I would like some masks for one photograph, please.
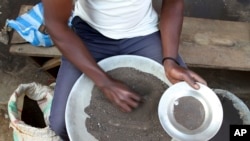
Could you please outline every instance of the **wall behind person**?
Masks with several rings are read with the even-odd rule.
[[[214,19],[220,20],[235,21],[250,22],[250,0],[184,0],[185,2],[185,7],[184,16],[191,17],[201,18]],[[153,4],[157,11],[158,12],[160,11],[161,5],[162,0],[152,0]]]

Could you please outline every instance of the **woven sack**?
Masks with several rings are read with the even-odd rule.
[[[34,82],[32,83],[24,84],[20,84],[18,87],[11,96],[8,103],[8,112],[10,119],[10,127],[13,128],[13,137],[14,141],[59,141],[61,140],[59,136],[58,136],[52,131],[48,125],[49,125],[49,121],[48,119],[50,114],[50,110],[53,97],[53,89],[48,86],[44,86],[40,84]],[[38,105],[41,110],[43,114],[46,126],[45,128],[37,128],[27,124],[23,121],[21,119],[22,110],[24,102],[24,96],[26,96],[31,99],[37,101]],[[28,115],[31,116],[33,115]]]

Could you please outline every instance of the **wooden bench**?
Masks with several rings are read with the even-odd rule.
[[[55,46],[46,48],[44,47],[35,47],[30,44],[21,37],[18,33],[14,31],[10,43],[11,44],[9,52],[13,54],[26,56],[33,57],[45,57],[47,58],[45,62],[42,62],[40,70],[48,70],[52,68],[56,67],[60,65],[60,58],[61,54],[60,52]],[[27,11],[33,7],[32,5],[22,5],[20,9],[19,15],[21,15],[27,12]]]
[[[215,20],[185,17],[183,25],[183,29],[182,33],[181,38],[180,52],[184,59],[187,64],[191,66],[200,67],[215,68],[236,70],[240,70],[249,71],[250,69],[250,23]]]
[[[189,17],[185,17],[182,30],[180,48],[180,52],[185,62],[190,66],[196,67],[215,68],[237,70],[250,71],[250,28],[249,23],[216,20],[196,18]],[[49,48],[37,47],[32,46],[21,38],[15,31],[11,42],[10,52],[14,54],[29,56],[51,57],[52,59],[44,63],[42,67],[45,70],[52,68],[56,66],[60,65],[60,59],[61,54],[59,50],[54,46]],[[23,5],[20,11],[20,15],[33,6]]]

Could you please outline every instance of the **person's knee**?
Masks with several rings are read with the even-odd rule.
[[[57,135],[61,137],[62,140],[63,138],[63,141],[69,141],[69,139],[66,128],[65,122],[62,118],[61,120],[57,118],[50,117],[50,127]]]

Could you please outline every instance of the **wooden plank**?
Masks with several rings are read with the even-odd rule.
[[[229,69],[236,70],[243,70],[250,71],[250,23],[226,21],[216,20],[204,19],[185,17],[183,25],[183,30],[181,36],[180,53],[186,63],[190,66],[200,67],[217,68]]]
[[[44,71],[48,70],[55,67],[60,66],[61,62],[61,58],[59,57],[54,57],[56,58],[51,59],[44,63],[40,69]]]
[[[35,47],[29,44],[16,44],[11,46],[9,51],[14,54],[28,56],[46,57],[56,57],[61,56],[61,52],[54,46],[55,47],[50,47],[46,48],[42,47]]]

